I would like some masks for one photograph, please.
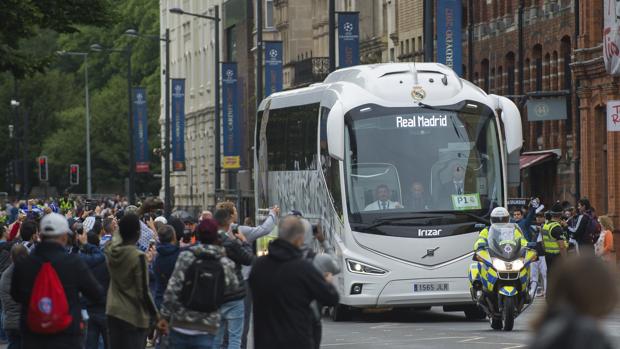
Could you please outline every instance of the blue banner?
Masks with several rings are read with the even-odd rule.
[[[266,41],[264,46],[265,54],[265,97],[271,94],[282,90],[283,80],[283,76],[282,41]]]
[[[359,12],[338,12],[338,35],[339,57],[339,64],[338,68],[343,68],[353,66],[359,64]]]
[[[437,30],[437,61],[446,65],[452,69],[460,76],[462,75],[462,40],[461,36],[462,6],[460,0],[442,0],[436,2],[437,6],[436,22]]]
[[[223,114],[223,160],[222,167],[225,169],[239,169],[241,165],[240,148],[240,133],[238,93],[238,86],[237,63],[222,63],[222,92]]]
[[[148,173],[150,169],[149,165],[150,159],[150,154],[148,140],[148,124],[147,103],[146,92],[144,88],[140,87],[132,88],[133,118],[133,138],[134,148],[135,170],[136,173]]]
[[[171,93],[172,97],[171,104],[172,111],[171,124],[172,129],[171,136],[172,159],[173,165],[173,171],[185,171],[185,151],[184,147],[185,129],[185,79],[171,79]]]

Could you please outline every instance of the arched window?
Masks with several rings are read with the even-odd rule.
[[[515,95],[515,55],[512,51],[505,55],[506,76],[507,94],[510,95]]]

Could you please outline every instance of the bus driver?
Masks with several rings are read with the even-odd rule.
[[[381,184],[377,186],[375,193],[377,200],[366,206],[365,211],[380,210],[389,210],[399,208],[403,208],[401,204],[397,202],[390,200],[390,194],[391,192],[388,186],[384,184]]]

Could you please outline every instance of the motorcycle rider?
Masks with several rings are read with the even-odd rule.
[[[495,224],[504,224],[509,223],[510,219],[510,215],[507,209],[503,207],[495,207],[491,213],[490,221],[492,225]],[[479,234],[478,238],[474,244],[474,252],[488,247],[488,238],[489,228],[484,228]],[[524,237],[520,229],[515,224],[515,239],[520,238],[521,244],[521,248],[525,248],[527,245],[527,241]]]

